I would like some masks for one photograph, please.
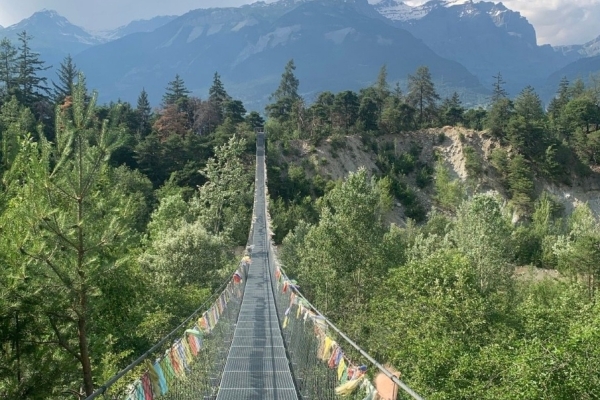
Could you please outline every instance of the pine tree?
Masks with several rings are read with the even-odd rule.
[[[418,110],[418,119],[420,124],[431,122],[436,112],[436,103],[440,98],[436,90],[428,67],[422,66],[417,69],[415,75],[409,75],[408,81],[409,89],[407,100],[409,104]]]
[[[3,85],[2,90],[2,96],[9,96],[13,94],[16,87],[18,72],[17,56],[18,52],[9,39],[5,38],[0,41],[0,82]]]
[[[375,88],[377,95],[380,112],[387,98],[390,94],[389,85],[387,81],[388,74],[387,71],[387,66],[383,65],[381,68],[376,81]]]
[[[514,112],[514,107],[512,102],[510,99],[501,97],[497,101],[493,103],[491,108],[487,114],[485,122],[486,128],[490,129],[493,136],[500,137],[505,137],[506,132],[509,121]]]
[[[493,76],[494,80],[493,87],[493,92],[491,101],[494,103],[503,98],[507,98],[508,94],[506,90],[504,88],[504,84],[506,83],[502,78],[502,76],[500,72],[495,76]]]
[[[278,89],[272,94],[271,98],[277,100],[277,101],[285,99],[297,100],[300,97],[298,93],[299,85],[299,81],[293,72],[297,69],[292,58],[286,65]]]
[[[278,88],[271,96],[270,99],[275,100],[275,103],[267,106],[266,111],[271,117],[282,120],[289,120],[294,105],[300,98],[298,93],[299,81],[294,72],[296,68],[293,59],[287,63]]]
[[[461,102],[460,97],[457,92],[454,92],[452,97],[444,100],[442,104],[441,109],[442,113],[441,118],[445,124],[454,126],[463,121],[463,116],[465,111],[463,107]]]
[[[53,91],[53,97],[55,104],[62,104],[67,96],[72,96],[74,86],[76,82],[79,72],[71,56],[67,55],[61,64],[57,72],[58,78],[58,83],[52,82],[54,88]]]
[[[2,216],[19,224],[24,236],[13,243],[27,260],[28,292],[37,297],[39,318],[45,321],[43,333],[46,337],[40,346],[55,346],[63,351],[56,358],[69,359],[80,365],[79,379],[87,397],[93,392],[93,361],[102,358],[91,353],[94,349],[102,352],[102,324],[95,323],[116,293],[103,289],[107,285],[116,287],[122,270],[126,263],[122,262],[130,243],[131,196],[114,189],[115,182],[111,181],[110,155],[120,144],[118,131],[110,131],[108,122],[98,125],[94,111],[96,95],[87,105],[85,90],[81,78],[73,91],[73,104],[68,113],[57,108],[56,141],[52,144],[42,137],[39,143],[25,143],[19,164],[24,183],[15,182],[18,195],[24,201],[12,205],[9,215]]]
[[[139,125],[139,132],[144,136],[148,135],[151,127],[150,124],[150,120],[152,116],[152,109],[148,99],[148,95],[144,88],[139,96],[137,102],[136,114],[138,119]]]
[[[9,170],[19,151],[21,141],[35,130],[35,120],[30,110],[19,103],[14,95],[9,102],[4,103],[0,109],[0,130],[1,134],[0,161],[1,159],[0,171],[4,171]]]
[[[209,91],[209,100],[215,107],[219,114],[219,120],[222,121],[225,111],[225,106],[227,102],[231,100],[231,98],[226,91],[218,73],[216,71],[213,78],[213,83]]]
[[[168,83],[165,94],[163,97],[163,102],[164,106],[179,104],[183,100],[187,99],[190,92],[186,87],[184,82],[180,75],[176,73],[175,79]]]
[[[246,113],[246,110],[241,100],[229,100],[224,105],[224,117],[230,121],[235,124],[240,123],[244,121],[244,117]]]
[[[48,100],[50,94],[50,90],[47,86],[47,78],[37,75],[51,67],[45,65],[44,61],[39,59],[39,53],[33,52],[30,47],[30,42],[33,38],[24,31],[18,34],[18,39],[20,43],[18,61],[19,72],[17,81],[18,85],[17,95],[21,103],[30,107],[37,103]]]

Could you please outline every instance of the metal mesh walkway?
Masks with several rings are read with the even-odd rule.
[[[254,206],[256,220],[254,224],[252,262],[247,279],[243,300],[232,343],[226,363],[217,397],[217,400],[272,399],[281,400],[298,399],[284,344],[272,289],[268,262],[268,232],[266,224],[264,178],[264,134],[260,133],[257,139],[256,184],[258,188]]]

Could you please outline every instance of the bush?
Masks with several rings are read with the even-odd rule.
[[[421,188],[422,189],[426,187],[432,182],[433,178],[433,170],[429,165],[425,165],[420,168],[417,171],[415,179],[417,187]]]
[[[483,170],[482,162],[479,156],[476,152],[474,148],[470,146],[465,146],[463,150],[465,157],[465,166],[469,177],[474,178],[478,177],[482,174]]]

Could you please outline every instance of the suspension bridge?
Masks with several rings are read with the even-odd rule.
[[[257,132],[256,171],[253,218],[248,239],[247,252],[232,277],[188,318],[162,340],[100,387],[86,399],[137,400],[165,399],[170,400],[196,399],[207,400],[333,400],[341,397],[360,400],[422,398],[399,379],[398,375],[375,360],[342,332],[313,306],[302,294],[294,281],[289,279],[279,263],[271,238],[265,158],[265,133],[261,129]]]

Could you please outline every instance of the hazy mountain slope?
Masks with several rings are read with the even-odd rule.
[[[94,32],[95,36],[105,42],[118,39],[131,34],[143,32],[150,32],[165,25],[178,17],[179,16],[173,15],[168,16],[158,16],[150,19],[138,20],[133,21],[128,24],[112,30],[106,31]]]
[[[362,13],[361,7],[369,6],[366,0],[345,2],[322,0],[294,3],[292,9],[284,14],[282,4],[269,5],[263,4],[238,8],[195,10],[150,33],[130,35],[119,40],[89,49],[77,56],[76,62],[87,73],[89,84],[102,89],[102,100],[119,97],[132,101],[143,86],[149,92],[154,103],[158,101],[167,83],[179,72],[195,94],[204,96],[215,71],[219,72],[231,92],[248,102],[263,105],[278,83],[284,66],[289,59],[294,58],[298,67],[297,73],[301,81],[301,91],[309,97],[319,91],[328,90],[357,89],[374,80],[381,66],[387,63],[390,80],[403,79],[421,65],[429,65],[435,79],[442,81],[447,88],[466,88],[476,91],[483,91],[477,79],[458,63],[443,59],[406,31],[394,27],[378,18],[370,18]]]
[[[538,46],[534,27],[518,12],[509,9],[501,3],[485,2],[432,0],[418,7],[411,7],[397,0],[384,0],[374,6],[380,13],[425,42],[430,47],[441,56],[460,62],[478,77],[488,88],[493,81],[493,76],[501,71],[511,95],[516,95],[526,84],[541,85],[545,77],[575,59],[555,51],[550,45]]]

